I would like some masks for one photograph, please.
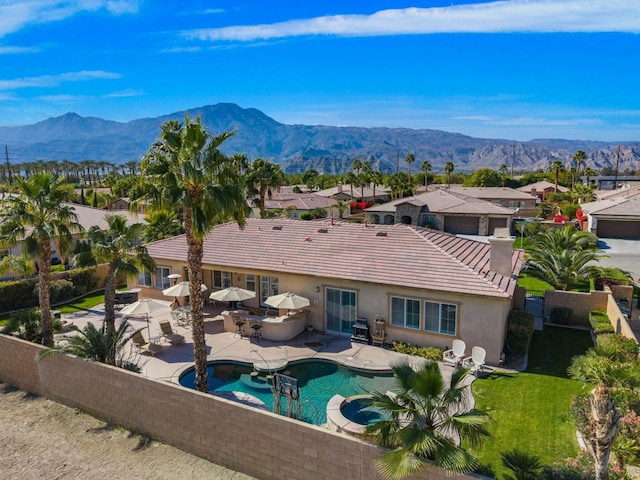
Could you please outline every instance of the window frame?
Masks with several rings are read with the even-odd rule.
[[[141,269],[143,270],[140,270],[137,279],[137,285],[140,286],[150,288],[154,287],[153,286],[153,279],[152,272],[145,269]],[[141,278],[143,278],[143,280],[141,283]],[[147,280],[147,276],[148,278],[148,283]]]
[[[161,266],[157,266],[155,270],[155,276],[154,280],[156,289],[165,289],[171,287],[171,279],[167,278],[169,274],[170,276],[171,270],[169,267]],[[161,274],[165,272],[163,271],[167,271],[165,275]]]
[[[412,330],[421,330],[422,310],[422,301],[418,299],[393,295],[392,295],[389,302],[390,314],[389,316],[391,325],[395,327],[406,328]],[[396,313],[398,313],[394,307],[394,300],[402,301],[402,323],[394,322]],[[408,310],[409,304],[412,304],[414,308],[417,304],[418,309],[417,316],[417,326],[411,325],[408,321],[410,315],[415,317],[416,313]]]
[[[424,313],[423,318],[424,322],[423,329],[426,333],[431,333],[452,336],[456,335],[458,324],[458,304],[426,300],[424,302]],[[427,305],[429,304],[438,306],[438,315],[437,322],[438,328],[437,330],[429,329],[429,323],[427,316],[430,310]],[[453,331],[449,330],[444,330],[443,325],[443,321],[448,323],[453,321],[453,327]],[[453,320],[444,316],[450,312],[453,311],[454,316]]]

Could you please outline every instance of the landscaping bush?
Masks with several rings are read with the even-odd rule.
[[[50,282],[50,296],[52,304],[60,303],[75,296],[75,288],[72,282],[65,280],[56,280]]]
[[[307,211],[300,213],[299,218],[301,220],[313,220],[314,218],[313,214],[310,212],[305,212]]]
[[[23,280],[19,281],[10,281],[0,283],[0,311],[4,312],[36,306],[38,302],[37,296],[35,293],[35,283],[31,280]]]
[[[534,317],[530,313],[519,311],[512,311],[510,315],[507,330],[507,345],[514,353],[523,355],[527,353],[534,331]]]
[[[561,325],[567,325],[571,319],[573,311],[569,308],[563,307],[554,307],[550,313],[550,317],[551,323]]]
[[[637,359],[639,348],[638,344],[634,341],[621,335],[613,333],[598,335],[597,344],[606,356],[620,362],[632,362]]]
[[[616,333],[606,313],[602,311],[596,310],[592,310],[589,315],[589,320],[591,327],[596,335],[600,335],[606,333]]]
[[[92,291],[97,287],[96,268],[94,267],[89,267],[85,268],[81,268],[73,269],[68,271],[68,280],[71,281],[76,288],[76,295],[83,295],[90,291]]]
[[[413,345],[407,343],[401,342],[394,342],[392,345],[391,350],[400,353],[422,357],[434,361],[442,361],[443,355],[443,350],[439,348],[435,347],[425,347]]]

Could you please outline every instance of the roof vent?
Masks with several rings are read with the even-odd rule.
[[[324,233],[324,234],[328,233],[328,229],[322,228],[317,230],[317,233]]]
[[[282,230],[282,226],[278,225],[274,226],[273,225],[272,230]]]
[[[387,233],[388,232],[380,231],[376,233],[376,236],[383,237],[387,237]]]

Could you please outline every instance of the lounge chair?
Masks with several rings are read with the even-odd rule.
[[[141,332],[142,331],[137,331],[132,334],[131,340],[140,353],[150,353],[152,356],[162,351],[162,346],[158,344],[147,342]]]
[[[172,329],[171,325],[169,321],[162,321],[159,323],[162,335],[171,344],[182,344],[185,340],[184,336],[174,333]]]
[[[466,345],[464,341],[458,339],[454,339],[451,349],[447,350],[443,353],[443,363],[455,366],[459,366],[463,361],[466,349]]]
[[[470,368],[471,373],[477,376],[478,372],[482,372],[483,367],[485,364],[486,352],[484,348],[476,346],[472,347],[472,356],[468,357],[463,360],[463,366]]]

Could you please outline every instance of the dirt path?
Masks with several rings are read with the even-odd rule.
[[[248,476],[211,463],[177,449],[107,424],[88,415],[40,397],[31,395],[0,382],[0,480],[18,479],[22,480],[49,479],[153,479],[186,479],[255,480]]]

